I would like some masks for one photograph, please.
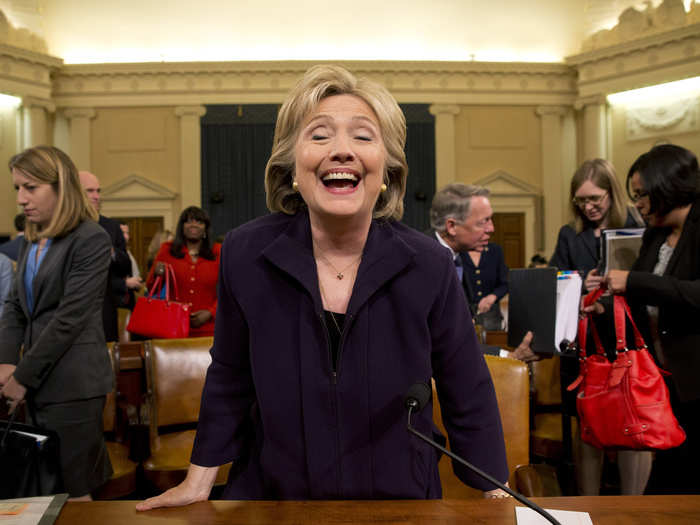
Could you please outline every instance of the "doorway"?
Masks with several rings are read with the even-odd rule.
[[[163,217],[122,217],[115,219],[128,225],[130,233],[130,240],[128,247],[137,262],[143,279],[145,280],[147,276],[147,268],[148,248],[152,240],[156,233],[163,230]]]
[[[495,232],[490,241],[498,244],[503,248],[505,262],[509,269],[525,267],[525,220],[524,213],[494,213],[493,218]]]

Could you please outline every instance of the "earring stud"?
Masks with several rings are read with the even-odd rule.
[[[292,189],[296,192],[298,192],[298,187],[299,189],[298,183],[295,181],[293,181],[292,185]]]
[[[387,185],[383,183],[380,188],[382,193],[386,192],[387,190]]]

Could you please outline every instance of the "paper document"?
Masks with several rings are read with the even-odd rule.
[[[546,509],[545,510],[563,525],[593,525],[590,515],[586,512],[582,512]],[[515,507],[516,517],[516,525],[552,525],[549,521],[533,510],[526,507]]]
[[[575,271],[560,271],[557,275],[556,320],[555,329],[555,349],[561,350],[560,343],[565,340],[569,342],[575,341],[577,333],[579,308],[581,296],[582,282],[580,274]]]
[[[22,509],[19,513],[12,515],[4,515],[0,517],[0,524],[5,525],[52,525],[56,519],[68,497],[68,494],[56,494],[58,495],[0,500],[0,505],[16,507],[21,505]]]

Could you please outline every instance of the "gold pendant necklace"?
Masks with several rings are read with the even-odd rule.
[[[342,270],[338,270],[334,264],[325,256],[323,252],[315,242],[314,244],[320,258],[321,258],[331,267],[336,274],[336,278],[339,280],[343,279],[346,271],[357,263],[362,258],[362,254],[361,254],[349,264],[344,268]]]

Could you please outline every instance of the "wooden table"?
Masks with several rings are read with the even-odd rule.
[[[70,502],[64,505],[56,525],[82,525],[96,522],[100,525],[168,525],[174,524],[203,525],[271,524],[280,525],[303,524],[322,525],[329,524],[434,525],[462,524],[515,525],[514,508],[516,504],[514,499],[500,500],[472,500],[384,501],[315,501],[253,502],[219,501],[204,502],[180,508],[162,509],[141,513],[134,511],[134,501],[105,501],[81,503]],[[700,523],[700,496],[603,496],[597,497],[536,498],[535,502],[544,508],[590,512],[594,525],[620,525],[629,524],[656,525],[667,524],[680,525]]]

